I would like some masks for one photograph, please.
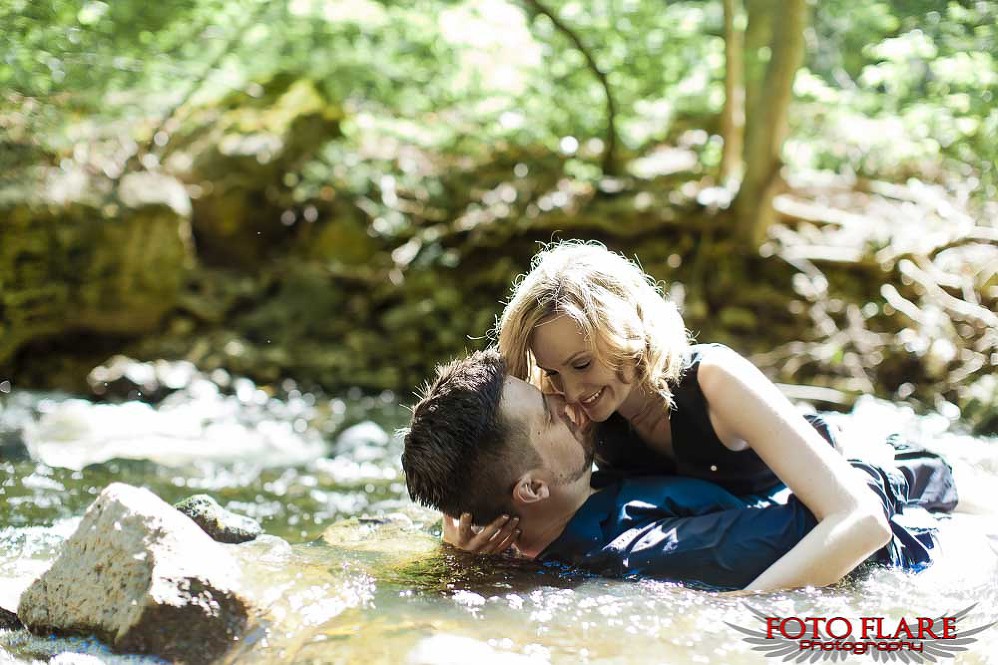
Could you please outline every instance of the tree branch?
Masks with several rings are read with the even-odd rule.
[[[270,5],[266,2],[260,2],[254,11],[249,14],[244,22],[233,31],[229,39],[216,56],[204,69],[199,77],[193,80],[179,101],[167,109],[156,129],[151,134],[144,151],[147,154],[153,153],[156,145],[156,136],[161,132],[165,132],[165,128],[173,118],[179,109],[186,105],[215,69],[220,65],[222,61],[244,37],[246,29],[254,23]]]
[[[721,121],[722,126],[723,150],[720,171],[720,176],[722,184],[740,180],[742,169],[742,155],[745,119],[745,95],[743,49],[743,34],[737,23],[740,4],[739,0],[724,0],[725,70],[725,98]]]
[[[617,142],[616,119],[617,111],[616,102],[606,74],[602,70],[596,62],[592,54],[582,41],[578,34],[567,25],[551,10],[537,0],[524,0],[525,4],[539,14],[546,16],[552,23],[556,29],[563,33],[583,56],[589,68],[598,80],[604,91],[606,102],[606,143],[603,154],[602,167],[603,173],[609,176],[616,175],[616,146]]]

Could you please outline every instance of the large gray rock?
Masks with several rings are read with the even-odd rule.
[[[117,651],[143,653],[191,663],[208,663],[225,653],[247,629],[252,614],[248,602],[233,589],[241,570],[222,544],[216,543],[190,520],[149,491],[120,483],[109,484],[87,511],[76,532],[66,542],[54,565],[26,590],[19,601],[18,617],[34,633],[93,634]]]

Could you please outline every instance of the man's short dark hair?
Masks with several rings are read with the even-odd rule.
[[[471,512],[474,524],[485,524],[502,514],[512,514],[511,492],[516,481],[524,471],[540,466],[540,459],[522,427],[503,418],[500,403],[507,374],[505,364],[496,350],[488,349],[437,367],[436,377],[425,389],[422,397],[413,408],[411,423],[405,435],[402,463],[410,496],[413,500],[455,517],[465,512]]]

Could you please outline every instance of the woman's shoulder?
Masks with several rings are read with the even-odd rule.
[[[723,366],[735,359],[744,359],[739,353],[723,343],[702,343],[690,345],[686,350],[684,368],[687,372],[691,371],[695,372],[701,368],[708,367]]]
[[[716,342],[709,342],[705,343],[700,343],[692,344],[688,347],[687,354],[691,356],[697,356],[701,358],[705,358],[728,354],[741,355],[730,347],[722,343]]]
[[[697,383],[702,391],[709,393],[712,387],[726,384],[740,374],[744,375],[745,370],[751,367],[751,362],[735,350],[721,343],[706,343],[691,345],[687,361],[687,370],[685,378],[693,378]]]
[[[718,343],[701,343],[688,346],[684,352],[683,367],[678,379],[673,386],[673,397],[675,401],[675,407],[688,409],[694,404],[701,404],[705,397],[703,389],[704,378],[711,382],[710,375],[715,372],[715,368],[722,368],[731,361],[732,357],[740,357],[737,353],[724,344]]]

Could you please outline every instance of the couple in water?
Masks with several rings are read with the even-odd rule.
[[[837,450],[834,430],[818,417],[805,417],[746,359],[721,344],[691,344],[679,311],[636,264],[598,244],[570,242],[548,247],[534,258],[531,271],[516,286],[498,324],[498,347],[441,366],[414,408],[401,457],[411,498],[444,513],[444,539],[465,550],[489,553],[515,548],[522,556],[574,565],[605,576],[642,576],[702,584],[714,588],[767,590],[834,583],[867,559],[912,570],[927,566],[937,552],[933,512],[951,512],[958,502],[951,469],[943,459],[924,451],[899,449],[890,467],[847,459]]]

